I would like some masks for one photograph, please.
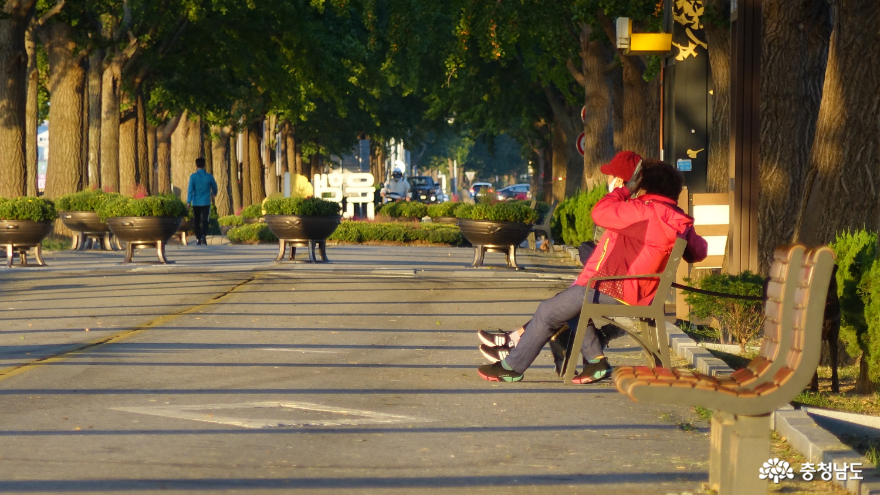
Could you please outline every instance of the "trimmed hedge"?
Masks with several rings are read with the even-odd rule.
[[[263,215],[263,204],[253,204],[248,206],[243,209],[240,216],[243,218],[261,218]]]
[[[445,217],[455,217],[455,211],[459,208],[464,205],[464,203],[458,202],[446,202],[427,206],[427,215],[432,218]]]
[[[292,198],[279,198],[266,200],[263,206],[266,215],[290,215],[313,216],[332,216],[339,215],[341,210],[341,205],[338,203],[317,198],[290,197]]]
[[[406,243],[417,242],[426,242],[451,245],[457,245],[463,242],[460,230],[457,226],[445,224],[425,224],[387,223],[352,221],[344,221],[328,239],[332,240],[356,243],[375,241],[386,241]]]
[[[428,207],[422,203],[416,202],[406,202],[400,201],[385,204],[376,214],[387,216],[393,218],[407,218],[420,219],[428,215]]]
[[[719,340],[724,343],[727,335],[738,345],[743,354],[748,342],[761,330],[764,318],[762,302],[718,297],[697,293],[688,293],[684,300],[690,305],[694,315],[701,318],[715,317],[719,324]],[[710,291],[729,294],[752,296],[763,296],[764,278],[749,271],[745,271],[739,274],[711,273],[695,281],[698,288]],[[685,282],[691,283],[694,281],[686,277]]]
[[[105,202],[97,211],[102,220],[113,217],[142,216],[171,217],[185,217],[188,213],[187,207],[179,198],[172,196],[150,196],[139,199],[134,199],[126,197],[121,197]]]
[[[244,243],[277,242],[278,238],[274,235],[265,223],[254,223],[245,225],[231,229],[227,232],[228,239],[233,243]]]
[[[456,217],[462,219],[501,221],[529,223],[534,223],[538,218],[538,212],[531,209],[529,203],[525,201],[510,201],[491,204],[481,203],[464,205],[456,210]]]
[[[29,220],[39,222],[52,221],[58,217],[54,202],[40,198],[32,197],[19,197],[11,199],[0,198],[0,220]]]
[[[218,219],[219,225],[222,226],[240,226],[244,225],[243,217],[234,215],[228,215],[230,216],[225,216]]]
[[[120,193],[108,193],[98,189],[93,190],[86,190],[75,193],[63,195],[55,201],[56,208],[61,211],[97,211],[98,208],[108,201],[122,197]]]
[[[599,184],[588,192],[583,192],[573,197],[567,198],[560,203],[554,213],[551,226],[554,238],[561,239],[564,244],[578,247],[581,243],[593,240],[594,229],[595,225],[592,219],[591,213],[593,208],[607,193],[607,185]]]

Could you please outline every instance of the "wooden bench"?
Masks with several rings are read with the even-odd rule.
[[[824,308],[834,261],[833,253],[827,246],[806,251],[803,246],[786,246],[776,250],[767,289],[764,336],[759,355],[744,368],[727,377],[715,377],[688,370],[639,367],[621,367],[614,370],[613,378],[618,390],[637,402],[702,406],[712,410],[710,454],[710,488],[721,494],[767,493],[767,479],[759,479],[759,469],[770,457],[770,416],[772,412],[794,399],[810,381],[819,363]]]
[[[595,327],[600,328],[606,325],[614,325],[622,329],[632,336],[645,352],[649,367],[657,366],[670,367],[669,349],[665,317],[665,301],[675,279],[675,275],[687,244],[684,239],[677,239],[675,243],[663,272],[655,274],[602,277],[592,277],[588,283],[588,288],[594,281],[629,279],[659,279],[655,297],[649,306],[636,306],[601,304],[595,304],[586,297],[582,307],[578,327],[574,335],[573,342],[566,353],[563,368],[564,384],[571,384],[578,361],[575,357],[579,354],[585,335],[587,325],[591,319]],[[635,319],[633,327],[614,320],[612,318]]]
[[[553,243],[551,228],[551,223],[553,215],[558,204],[558,200],[553,200],[549,210],[545,216],[544,221],[539,224],[534,225],[531,232],[528,237],[528,243],[529,249],[537,249],[536,240],[536,236],[538,232],[542,233],[549,242],[552,249]],[[537,200],[532,200],[531,209],[535,209],[537,205]]]

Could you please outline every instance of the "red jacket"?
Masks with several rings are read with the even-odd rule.
[[[597,246],[575,283],[584,287],[592,276],[630,275],[658,273],[664,269],[676,239],[683,238],[688,242],[683,259],[688,262],[698,262],[707,257],[707,242],[694,231],[693,224],[694,220],[679,208],[674,200],[659,195],[647,194],[630,200],[630,192],[625,186],[614,190],[597,203],[592,212],[593,222],[606,229]],[[653,299],[659,281],[655,279],[630,279],[616,284],[616,289],[606,291],[613,286],[607,282],[598,289],[603,292],[619,292],[622,284],[622,294],[609,294],[631,305],[649,305]]]

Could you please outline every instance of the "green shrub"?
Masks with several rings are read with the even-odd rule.
[[[432,218],[445,217],[455,217],[455,211],[459,208],[464,205],[464,203],[458,202],[446,202],[427,206],[427,216]]]
[[[263,204],[253,204],[244,208],[241,213],[241,217],[246,218],[261,218],[263,215]]]
[[[218,221],[220,226],[240,226],[244,225],[244,221],[242,217],[234,215],[228,215],[230,216],[225,216],[218,219]]]
[[[272,242],[277,242],[278,238],[273,234],[266,224],[262,223],[254,223],[245,225],[231,229],[226,234],[231,243],[249,243]]]
[[[0,220],[29,220],[39,222],[52,221],[58,217],[54,203],[51,201],[40,198],[32,197],[18,197],[13,199],[0,198]]]
[[[719,297],[689,292],[685,297],[685,301],[689,304],[694,315],[701,318],[715,317],[719,324],[719,340],[725,343],[727,335],[740,346],[741,351],[745,353],[745,346],[761,329],[764,319],[762,302]],[[727,294],[757,296],[763,296],[764,278],[759,275],[746,271],[737,275],[721,273],[707,275],[696,281],[698,287],[705,290]],[[689,283],[693,283],[692,279],[684,279]]]
[[[406,243],[421,241],[433,243],[455,245],[461,244],[463,240],[459,228],[453,225],[441,224],[380,223],[376,222],[344,221],[328,239],[339,241],[358,243],[373,241],[386,241]]]
[[[422,203],[416,202],[401,202],[386,203],[377,213],[377,215],[383,215],[395,218],[408,218],[419,219],[428,215],[428,207]]]
[[[831,246],[835,253],[838,267],[836,278],[841,311],[840,339],[845,343],[847,351],[851,356],[861,355],[861,364],[862,370],[856,386],[858,393],[867,393],[870,380],[868,374],[869,364],[877,358],[880,354],[871,355],[872,343],[871,334],[866,317],[868,313],[866,306],[872,306],[871,314],[875,314],[873,308],[877,303],[873,301],[874,294],[880,292],[877,287],[879,283],[871,272],[877,259],[877,233],[860,230],[853,232],[848,231],[839,233]]]
[[[554,239],[561,240],[566,245],[577,246],[584,242],[593,240],[594,229],[595,225],[592,219],[591,213],[593,208],[607,193],[607,185],[599,184],[588,192],[582,192],[575,196],[563,200],[558,206],[551,221],[551,227]]]
[[[463,206],[456,210],[456,217],[466,219],[533,223],[538,219],[538,213],[530,208],[528,203],[524,201],[511,201],[492,204],[480,203],[471,205],[469,204]]]
[[[150,196],[139,199],[134,199],[126,197],[119,197],[105,202],[97,211],[102,220],[113,217],[142,216],[171,217],[185,217],[188,213],[186,205],[178,198],[173,196]]]
[[[108,193],[97,189],[95,190],[87,190],[62,196],[55,201],[56,208],[61,211],[95,211],[107,201],[121,197],[120,193]]]
[[[291,197],[292,198],[279,198],[267,200],[263,205],[267,215],[290,215],[313,216],[332,216],[339,215],[342,206],[338,203],[317,198],[313,198]]]
[[[880,383],[880,260],[874,260],[870,269],[863,277],[859,287],[865,306],[864,317],[867,323],[867,327],[863,333],[858,336],[858,343],[863,356],[867,373],[866,382]],[[847,341],[848,352],[851,346]],[[852,334],[847,338],[852,340]],[[865,382],[866,387],[871,385]]]

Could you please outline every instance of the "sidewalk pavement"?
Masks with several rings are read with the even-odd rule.
[[[94,492],[266,493],[308,488],[313,493],[410,493],[420,491],[467,493],[697,493],[707,479],[708,429],[687,407],[634,404],[606,382],[590,386],[565,386],[556,378],[549,352],[541,356],[519,384],[480,381],[475,369],[483,363],[474,333],[478,329],[512,329],[524,324],[540,302],[573,282],[577,267],[537,253],[521,253],[525,271],[504,270],[502,255],[488,257],[489,269],[468,269],[471,249],[367,246],[330,246],[331,265],[275,264],[273,246],[171,246],[167,254],[176,264],[121,266],[122,253],[62,252],[47,254],[48,269],[11,269],[0,273],[0,416],[4,418],[0,451],[0,492]],[[631,340],[621,339],[608,352],[615,365],[642,364],[641,352]]]

